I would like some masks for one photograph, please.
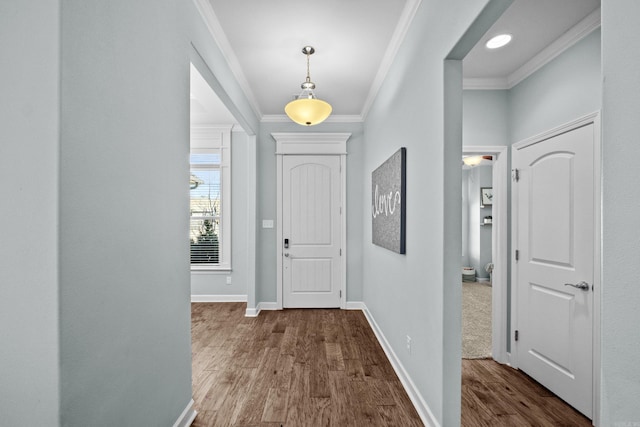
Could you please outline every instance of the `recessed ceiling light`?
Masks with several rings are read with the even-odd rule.
[[[510,34],[500,34],[496,36],[495,36],[488,41],[486,43],[486,47],[490,49],[496,49],[504,46],[508,44],[512,39],[512,35]]]

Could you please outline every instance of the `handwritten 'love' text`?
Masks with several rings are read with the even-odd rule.
[[[400,191],[386,193],[382,194],[379,194],[379,189],[377,184],[374,191],[374,198],[372,208],[372,212],[373,218],[383,214],[386,216],[393,215],[401,201],[401,195]]]

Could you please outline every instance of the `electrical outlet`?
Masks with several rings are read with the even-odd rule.
[[[226,276],[226,283],[227,285],[231,285],[232,283],[232,276]]]
[[[406,347],[409,354],[411,354],[412,340],[412,339],[408,334],[406,337]]]

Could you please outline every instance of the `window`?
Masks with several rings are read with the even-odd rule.
[[[230,214],[231,195],[230,190],[230,128],[208,127],[192,127],[191,132],[190,177],[190,228],[189,232],[191,265],[193,270],[231,269],[230,251],[230,233],[231,229]]]

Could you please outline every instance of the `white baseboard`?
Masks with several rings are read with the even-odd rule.
[[[428,427],[440,427],[440,425],[422,396],[411,379],[411,378],[398,358],[384,335],[370,312],[364,303],[360,303],[364,307],[363,312],[391,364],[399,378],[422,421]]]
[[[345,309],[348,310],[360,310],[365,311],[367,306],[363,303],[365,302],[357,301],[348,301],[347,300]]]
[[[197,303],[202,302],[247,302],[247,295],[191,295],[191,302]]]
[[[194,408],[194,401],[192,398],[182,413],[172,427],[190,427],[197,415],[197,413]]]
[[[476,280],[478,282],[483,282],[483,283],[491,281],[490,280],[490,278],[483,278],[477,277]]]
[[[245,313],[245,317],[257,317],[262,310],[279,310],[278,304],[275,302],[259,302],[256,308],[247,308]]]
[[[259,312],[258,308],[247,308],[245,312],[245,317],[257,317],[259,313]]]

